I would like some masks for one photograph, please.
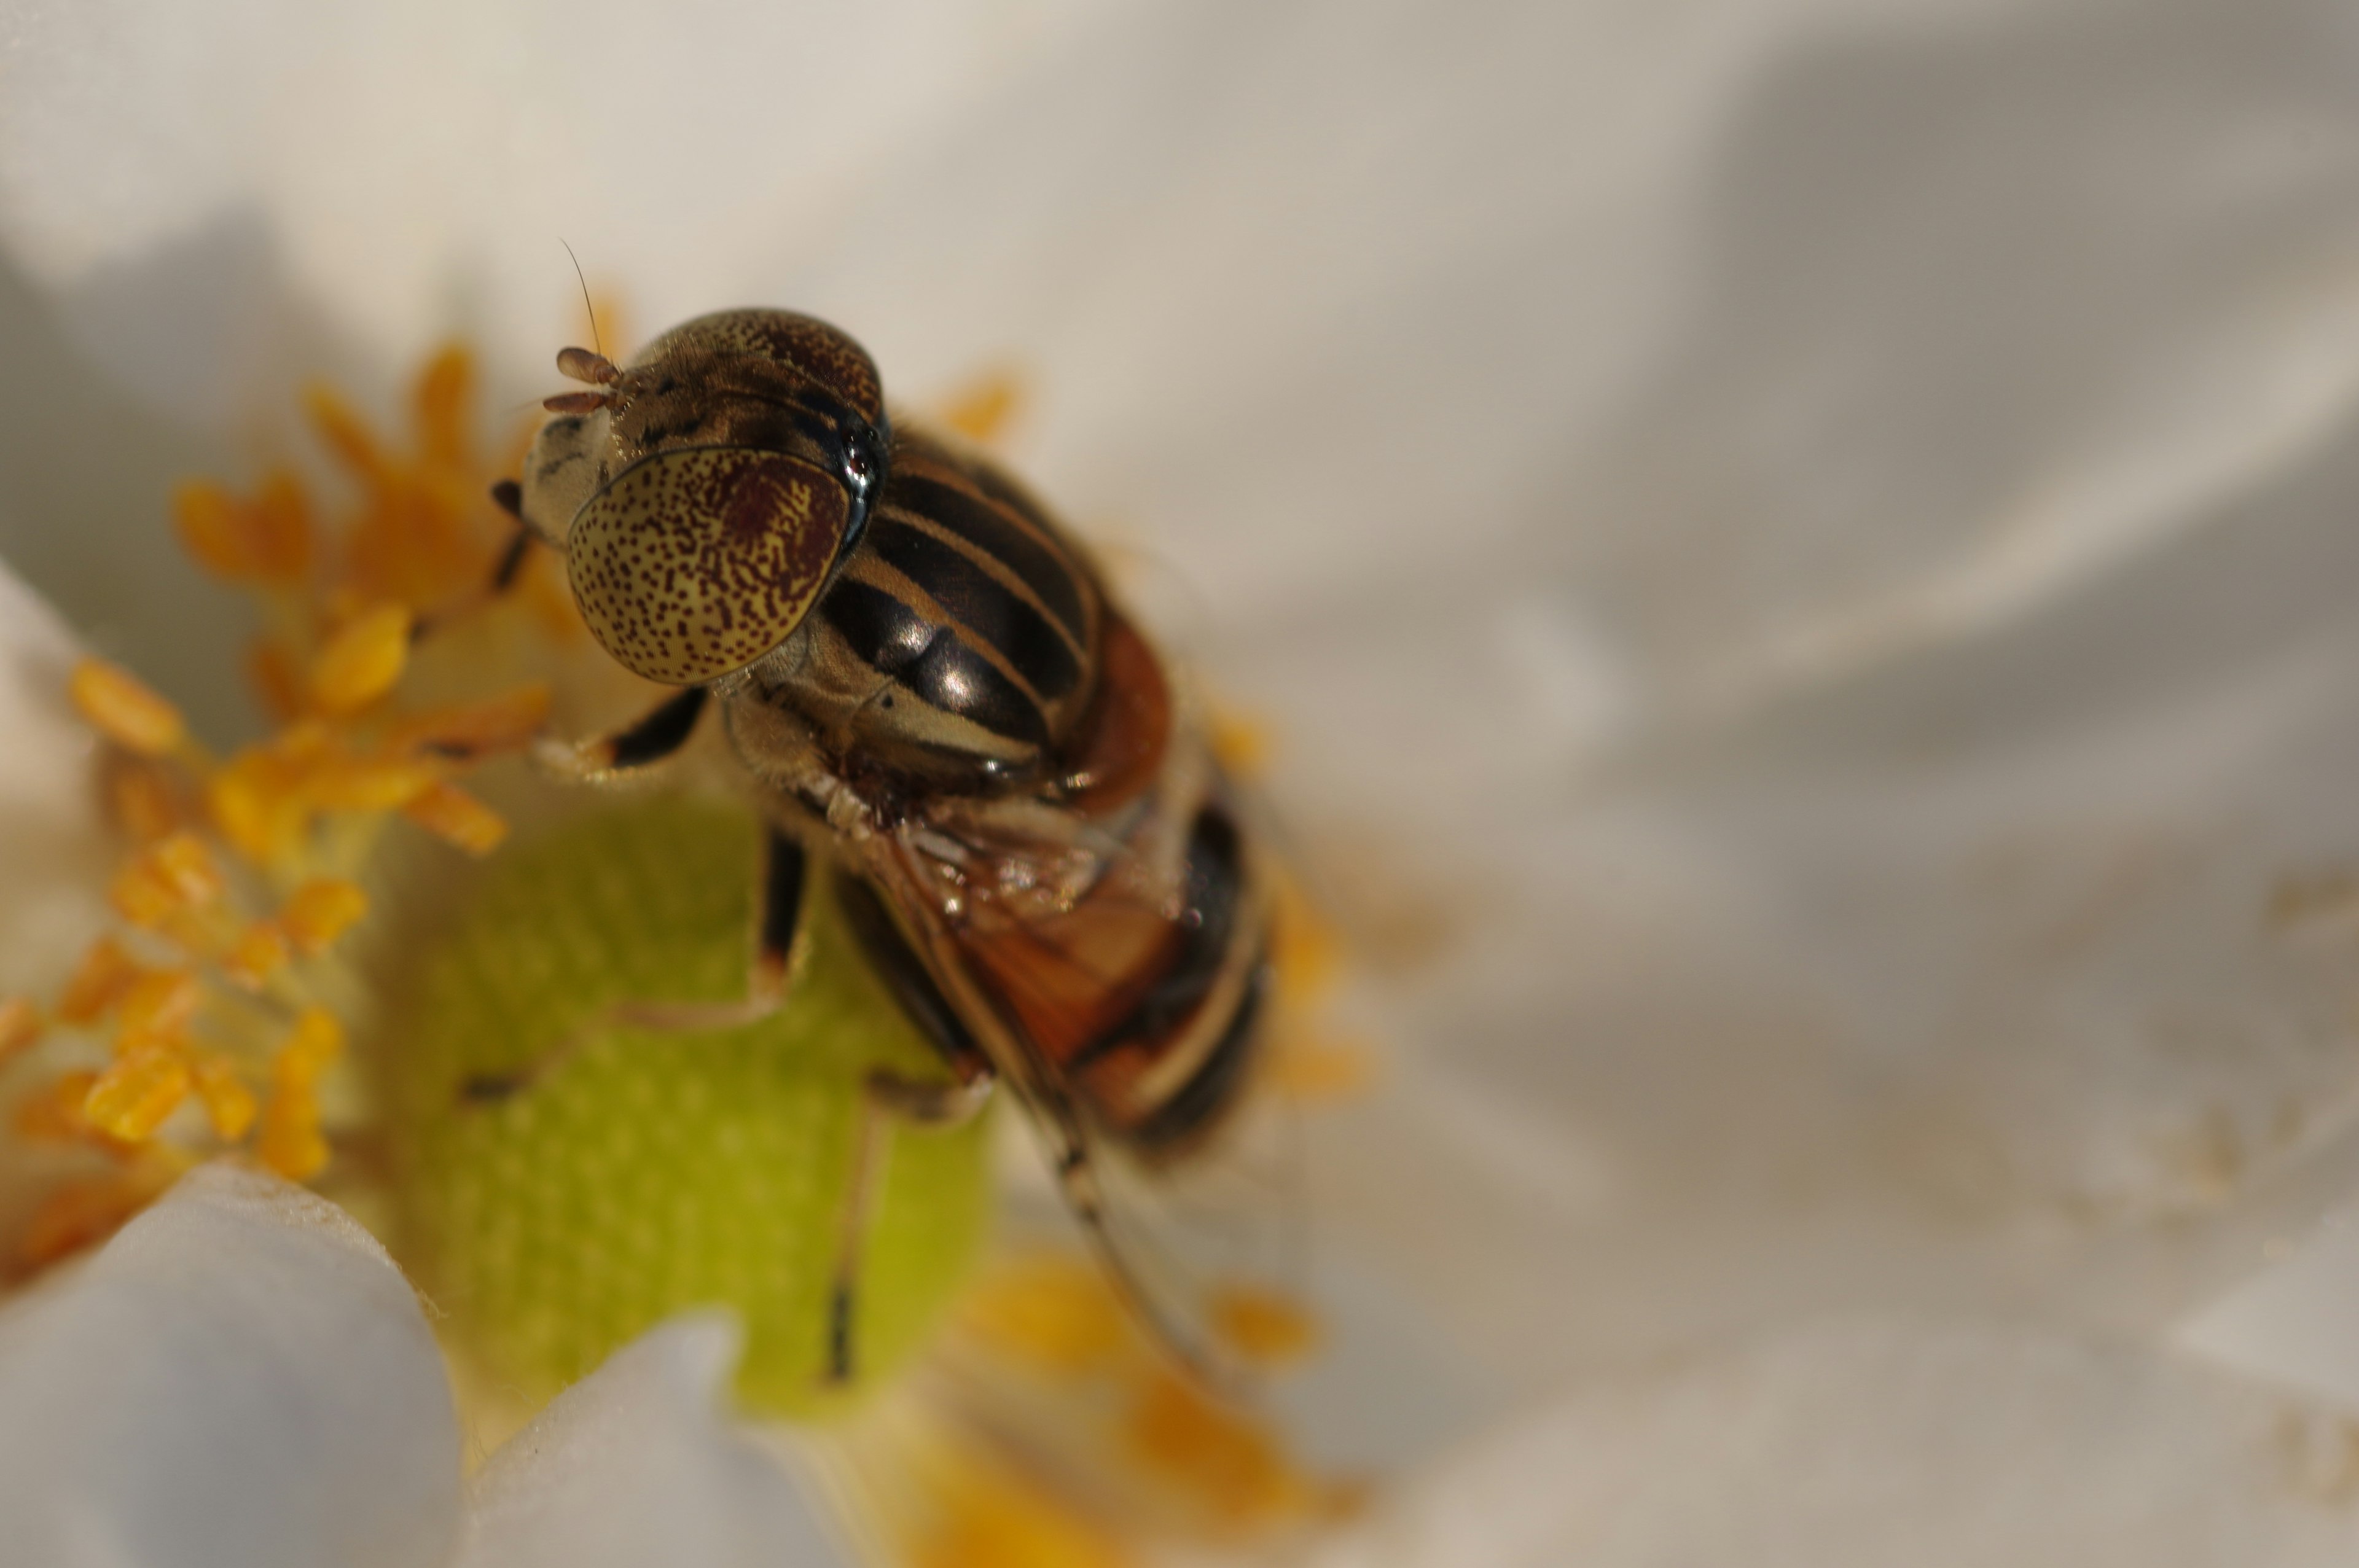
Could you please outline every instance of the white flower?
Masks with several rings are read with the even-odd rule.
[[[153,545],[163,481],[208,466],[298,368],[389,377],[454,320],[473,329],[521,398],[571,324],[560,234],[652,324],[742,299],[797,304],[855,330],[908,397],[1014,362],[1038,393],[1016,460],[1071,515],[1169,564],[1163,622],[1278,739],[1271,791],[1373,970],[1361,998],[1395,1049],[1382,1094],[1311,1129],[1318,1234],[1343,1276],[1336,1365],[1300,1391],[1302,1441],[1395,1476],[1361,1523],[1312,1548],[1334,1563],[2310,1563],[2348,1556],[2358,1460],[2339,1414],[2187,1358],[2174,1330],[2346,1192],[2357,1079],[2359,658],[2352,621],[2359,232],[2359,31],[2331,6],[1865,5],[1212,7],[1133,5],[656,14],[641,9],[24,8],[2,37],[0,551],[91,638],[221,725],[223,626]],[[1,1399],[0,1483],[91,1561],[320,1561],[409,1474],[419,1563],[461,1540],[455,1435],[421,1394],[440,1375],[360,1243],[279,1199],[193,1193],[1,1330]],[[584,1448],[536,1483],[522,1454],[495,1460],[477,1528],[687,1562],[689,1514],[639,1515],[614,1476],[667,1475],[665,1497],[767,1495],[726,1429],[693,1421],[642,1466],[603,1452],[718,1376],[715,1330],[644,1344],[553,1419]],[[12,979],[71,910],[72,795],[30,653],[0,686],[1,974]],[[239,1253],[311,1270],[250,1414],[187,1371],[216,1280],[181,1249],[240,1226]],[[97,1363],[70,1303],[136,1287],[158,1359]],[[306,1357],[303,1322],[378,1325],[381,1357]],[[107,1468],[74,1433],[138,1429],[158,1480]],[[2300,1381],[2320,1363],[2250,1353],[2267,1318],[2244,1320],[2241,1360]],[[408,1410],[402,1432],[347,1433],[344,1411]],[[229,1499],[269,1541],[201,1533]]]

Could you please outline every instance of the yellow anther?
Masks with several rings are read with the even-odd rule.
[[[521,747],[538,734],[547,720],[551,702],[550,687],[545,683],[534,683],[504,695],[477,703],[430,711],[403,723],[396,733],[396,744],[405,750],[420,750],[451,757],[471,758]]]
[[[1275,1366],[1299,1360],[1315,1349],[1321,1336],[1318,1321],[1299,1304],[1277,1293],[1244,1286],[1230,1286],[1216,1292],[1212,1304],[1213,1329],[1242,1356],[1263,1365]]]
[[[373,479],[383,471],[386,463],[375,439],[355,412],[332,390],[319,384],[306,389],[305,405],[316,430],[331,451],[353,471],[364,479]]]
[[[278,468],[270,472],[250,507],[258,543],[258,568],[261,579],[275,586],[292,587],[302,583],[313,560],[315,530],[308,494],[292,471]]]
[[[313,531],[308,499],[298,481],[285,469],[272,471],[254,500],[243,500],[214,482],[201,481],[185,483],[174,492],[174,522],[184,547],[208,570],[231,580],[283,588],[298,586],[308,573],[312,557]]]
[[[1280,1031],[1265,1065],[1266,1086],[1301,1103],[1329,1103],[1358,1098],[1370,1090],[1380,1073],[1380,1057],[1373,1046],[1347,1040],[1303,1038]]]
[[[295,890],[279,914],[278,924],[289,944],[304,956],[313,956],[324,950],[367,913],[366,893],[356,884],[341,879],[322,878],[307,881]]]
[[[19,1260],[33,1267],[46,1266],[98,1244],[161,1193],[179,1172],[179,1162],[158,1158],[108,1175],[69,1183],[48,1195],[30,1218],[16,1245]]]
[[[473,376],[473,355],[461,344],[446,344],[422,370],[413,393],[413,405],[422,451],[426,460],[450,469],[472,468],[471,418]]]
[[[208,1054],[199,1059],[194,1071],[194,1087],[213,1131],[223,1142],[237,1142],[252,1128],[260,1106],[255,1094],[239,1078],[234,1062],[221,1054]]]
[[[399,680],[407,663],[413,618],[407,605],[392,603],[376,607],[349,622],[330,639],[312,664],[309,683],[312,698],[323,711],[335,715],[353,714],[379,699]]]
[[[316,1094],[309,1086],[277,1083],[262,1111],[260,1130],[255,1143],[255,1154],[269,1168],[291,1180],[304,1181],[318,1173],[326,1164],[331,1152],[320,1128],[320,1113]]]
[[[146,755],[163,755],[180,746],[187,738],[186,725],[177,708],[117,665],[95,659],[84,659],[70,676],[70,697],[80,714],[103,735],[132,751]]]
[[[1019,1470],[987,1459],[979,1453],[965,1453],[929,1466],[925,1489],[931,1517],[919,1529],[907,1519],[893,1519],[909,1537],[904,1552],[916,1568],[1130,1568],[1136,1560],[1113,1536]]]
[[[1280,879],[1277,885],[1272,925],[1272,968],[1280,999],[1288,1002],[1308,1002],[1332,986],[1341,969],[1342,945],[1332,926],[1289,880]]]
[[[297,663],[283,643],[267,638],[255,640],[248,648],[245,664],[245,676],[266,712],[278,723],[291,722],[300,715],[307,703],[306,687]]]
[[[144,759],[127,758],[108,774],[107,795],[113,820],[127,838],[147,846],[182,827],[185,816],[181,800],[169,779],[158,765]]]
[[[122,868],[109,886],[109,902],[125,921],[142,927],[155,927],[182,906],[182,901],[148,860],[143,857]]]
[[[386,811],[404,807],[435,786],[439,774],[429,762],[395,757],[378,758],[332,757],[323,759],[303,771],[298,787],[302,796],[321,810],[356,812]]]
[[[82,1112],[92,1128],[128,1143],[145,1141],[184,1101],[191,1087],[191,1073],[184,1052],[168,1046],[147,1045],[126,1054],[97,1077],[82,1104]]]
[[[321,1008],[307,1009],[273,1060],[271,1093],[263,1107],[255,1153],[269,1167],[292,1180],[304,1180],[317,1173],[327,1162],[330,1150],[321,1130],[317,1085],[320,1076],[342,1048],[342,1031],[334,1017]]]
[[[487,854],[506,838],[507,823],[485,805],[457,786],[438,782],[404,806],[404,815],[443,839],[474,855]]]
[[[202,999],[202,989],[195,975],[184,970],[156,970],[142,975],[128,987],[122,999],[118,1028],[118,1049],[127,1053],[178,1035],[193,1017]]]
[[[141,926],[155,926],[180,908],[199,906],[217,899],[223,886],[220,871],[201,840],[186,832],[171,835],[122,870],[110,886],[110,901],[125,920]]]
[[[301,799],[295,795],[293,771],[279,758],[258,748],[244,752],[212,776],[206,786],[207,806],[214,825],[232,845],[252,860],[269,864],[293,849],[307,818]]]
[[[1217,760],[1232,773],[1248,778],[1264,771],[1273,746],[1267,725],[1235,710],[1215,710],[1208,716],[1207,740]]]
[[[1078,1370],[1103,1364],[1117,1355],[1130,1331],[1121,1303],[1096,1271],[1081,1260],[1043,1253],[1003,1267],[976,1287],[965,1303],[965,1316],[973,1329],[1000,1349],[1053,1369]]]
[[[54,1082],[17,1102],[10,1123],[16,1135],[28,1142],[62,1143],[84,1140],[92,1134],[81,1109],[99,1075],[94,1070],[74,1069],[60,1074]]]
[[[1219,1405],[1181,1377],[1158,1368],[1132,1413],[1127,1431],[1132,1450],[1158,1477],[1191,1494],[1199,1506],[1231,1526],[1265,1523],[1311,1509],[1319,1500],[1317,1488],[1289,1460],[1271,1432],[1256,1421]]]
[[[162,880],[185,902],[194,906],[209,903],[219,896],[224,887],[222,875],[208,847],[193,834],[181,832],[168,836],[146,856]]]
[[[314,1006],[301,1012],[292,1032],[282,1044],[273,1064],[274,1083],[282,1086],[292,1084],[311,1085],[343,1049],[343,1031],[332,1013]]]
[[[9,997],[0,1000],[0,1065],[38,1043],[44,1033],[44,1024],[38,1010],[30,1000],[21,997]]]
[[[986,444],[998,437],[1019,411],[1024,401],[1024,389],[1020,377],[1005,370],[986,373],[958,391],[941,408],[941,417],[947,426],[971,440]]]
[[[258,990],[291,959],[288,939],[274,921],[259,920],[249,923],[234,940],[223,960],[223,969],[233,982],[249,990]]]
[[[92,943],[68,983],[56,1007],[56,1016],[63,1022],[84,1026],[100,1019],[116,1004],[144,971],[113,936],[102,936]]]

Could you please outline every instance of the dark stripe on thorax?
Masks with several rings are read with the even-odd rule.
[[[881,673],[895,677],[921,700],[1020,743],[1045,749],[1050,737],[1040,707],[981,654],[962,642],[948,624],[933,622],[891,593],[849,576],[840,579],[828,592],[821,612],[855,656]]]
[[[1029,602],[958,549],[937,539],[892,509],[872,521],[867,546],[929,597],[975,641],[997,649],[1012,667],[1045,700],[1053,701],[1071,691],[1082,678],[1082,667],[1071,645]]]
[[[882,502],[886,506],[908,511],[931,519],[1004,563],[1064,626],[1077,645],[1086,647],[1090,633],[1082,569],[1044,524],[1017,503],[1021,499],[1002,487],[1006,501],[990,498],[976,481],[962,483],[926,475],[897,475],[888,485]]]

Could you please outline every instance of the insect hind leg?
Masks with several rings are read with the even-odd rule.
[[[886,1166],[886,1138],[895,1121],[928,1129],[950,1129],[968,1121],[987,1105],[995,1080],[986,1071],[966,1079],[919,1081],[879,1068],[864,1079],[854,1133],[852,1165],[838,1216],[837,1247],[828,1301],[827,1381],[839,1386],[849,1383],[858,1371],[854,1327],[859,1278]]]
[[[810,890],[809,854],[798,839],[774,827],[766,831],[762,873],[756,901],[753,957],[745,997],[723,1002],[624,1000],[604,1008],[584,1028],[521,1067],[505,1073],[473,1076],[460,1082],[458,1097],[464,1105],[495,1104],[527,1089],[564,1065],[601,1035],[616,1027],[682,1033],[703,1033],[741,1027],[769,1016],[784,1002],[795,966],[808,944],[802,931]]]

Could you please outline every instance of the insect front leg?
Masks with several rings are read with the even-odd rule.
[[[530,1062],[508,1072],[462,1079],[458,1095],[463,1103],[488,1104],[509,1098],[563,1065],[593,1041],[617,1027],[679,1033],[701,1033],[738,1028],[767,1017],[784,1002],[795,967],[804,950],[803,924],[810,886],[808,853],[799,840],[776,827],[767,828],[755,911],[753,953],[745,998],[722,1002],[624,1000],[608,1005],[581,1030]]]
[[[623,728],[585,741],[544,741],[534,750],[535,762],[552,773],[575,782],[603,782],[647,769],[678,754],[692,737],[709,700],[709,689],[701,686],[681,689]]]
[[[852,1168],[838,1215],[838,1245],[829,1299],[828,1380],[838,1385],[851,1381],[857,1370],[854,1326],[858,1281],[886,1165],[886,1138],[895,1120],[927,1129],[950,1129],[970,1120],[987,1104],[995,1082],[986,1064],[977,1057],[971,1066],[973,1076],[946,1082],[912,1080],[882,1069],[871,1072],[864,1082],[854,1136]]]

